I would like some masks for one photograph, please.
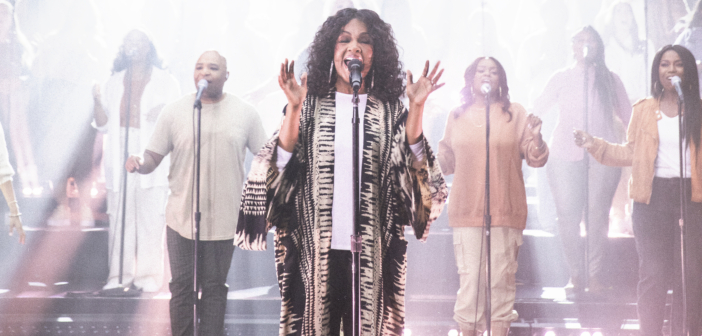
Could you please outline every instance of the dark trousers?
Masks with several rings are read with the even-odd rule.
[[[228,287],[225,283],[230,266],[234,249],[233,240],[225,240],[221,241],[200,241],[199,245],[198,266],[199,282],[201,293],[201,297],[198,308],[199,316],[199,335],[208,335],[219,336],[223,335],[225,309],[227,301]],[[170,307],[170,314],[172,334],[176,336],[193,335],[193,257],[194,241],[183,237],[167,226],[167,243],[172,277],[169,285],[171,294]]]
[[[337,250],[331,249],[329,252],[329,264],[328,293],[330,300],[330,336],[336,336],[340,335],[340,326],[343,319],[343,327],[344,335],[352,335],[352,278],[351,266],[352,256],[351,251],[345,250]]]
[[[637,291],[637,308],[642,336],[657,336],[662,335],[666,297],[669,289],[673,289],[672,320],[672,336],[682,335],[682,319],[683,315],[682,292],[680,233],[679,223],[680,213],[679,178],[660,178],[656,177],[653,181],[652,195],[649,204],[635,202],[633,210],[633,226],[639,261],[639,281]],[[691,335],[698,335],[702,332],[700,328],[702,297],[702,285],[700,281],[702,274],[702,255],[700,245],[702,241],[702,203],[690,203],[691,194],[690,179],[686,179],[688,205],[685,226],[687,307],[687,320]]]

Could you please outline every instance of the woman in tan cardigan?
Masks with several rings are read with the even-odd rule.
[[[482,242],[484,235],[484,196],[486,152],[485,99],[480,87],[487,83],[493,88],[490,94],[490,198],[492,221],[491,250],[492,254],[491,299],[491,323],[493,335],[507,335],[511,322],[517,319],[517,313],[513,310],[516,290],[515,277],[517,266],[517,253],[522,241],[522,232],[526,225],[527,207],[524,183],[521,168],[523,158],[531,167],[541,167],[546,163],[549,151],[540,133],[541,120],[533,115],[528,115],[520,104],[510,103],[506,75],[503,66],[493,57],[482,57],[475,60],[467,69],[464,76],[465,86],[461,92],[463,104],[452,111],[448,119],[444,136],[439,144],[438,158],[443,174],[455,174],[449,197],[449,223],[453,228],[455,256],[460,277],[460,287],[454,311],[454,318],[459,324],[464,336],[482,334],[486,327],[484,300],[486,287],[485,266],[485,253]]]
[[[632,174],[629,183],[629,195],[634,201],[632,217],[637,250],[639,257],[638,309],[641,335],[661,335],[667,291],[673,288],[672,325],[672,335],[681,335],[683,331],[682,317],[686,313],[690,335],[701,335],[700,322],[702,318],[702,287],[699,280],[702,275],[702,193],[702,156],[699,151],[702,134],[702,110],[695,58],[686,48],[678,45],[664,47],[656,54],[652,68],[652,96],[635,103],[627,134],[627,142],[623,144],[613,144],[582,131],[574,131],[576,145],[586,148],[595,159],[603,164],[613,166],[632,166]],[[680,259],[680,174],[678,108],[677,104],[678,96],[670,79],[675,76],[682,78],[681,86],[685,102],[683,113],[685,125],[684,156],[683,172],[687,209],[685,226],[687,311],[683,312],[681,264]]]

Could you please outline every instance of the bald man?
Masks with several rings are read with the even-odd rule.
[[[209,51],[202,54],[196,64],[194,74],[195,86],[202,79],[208,80],[208,86],[202,94],[200,202],[201,220],[198,268],[201,293],[199,335],[222,335],[228,288],[225,283],[234,251],[233,241],[238,215],[242,187],[245,176],[244,160],[247,148],[255,155],[266,141],[262,123],[254,107],[231,94],[223,92],[223,87],[229,76],[225,58],[215,51]],[[158,166],[163,158],[170,153],[169,186],[170,191],[166,207],[167,241],[172,278],[169,285],[172,296],[170,303],[171,326],[173,335],[193,335],[193,293],[194,183],[195,173],[194,166],[195,117],[193,109],[196,93],[191,93],[164,107],[156,124],[154,132],[142,157],[132,156],[127,161],[125,167],[128,171],[149,174]]]

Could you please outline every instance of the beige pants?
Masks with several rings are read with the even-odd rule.
[[[479,227],[462,227],[453,229],[454,250],[460,281],[460,285],[454,310],[454,319],[460,326],[462,330],[472,330],[475,326],[479,333],[486,329],[485,313],[486,277],[486,253],[485,245],[483,229]],[[519,247],[522,243],[522,230],[503,227],[493,227],[491,231],[491,324],[493,328],[509,328],[510,324],[518,318],[517,312],[513,309],[516,292],[515,276],[517,269],[517,258]],[[481,246],[483,251],[481,260]]]

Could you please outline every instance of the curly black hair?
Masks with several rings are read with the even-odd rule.
[[[492,60],[496,64],[498,77],[499,78],[497,92],[498,94],[497,101],[502,103],[503,112],[509,114],[509,122],[512,118],[512,114],[509,110],[511,105],[506,73],[501,63],[495,57],[478,57],[468,66],[464,73],[464,78],[465,86],[460,92],[462,105],[464,110],[475,102],[475,98],[472,87],[478,66],[481,60],[488,59]],[[457,118],[460,114],[460,110],[456,110],[453,118]]]
[[[343,28],[353,19],[358,19],[364,23],[372,40],[373,54],[373,62],[370,70],[364,80],[367,85],[369,94],[384,102],[396,101],[405,93],[405,86],[403,82],[403,73],[395,38],[391,26],[383,21],[374,11],[364,9],[347,8],[339,10],[335,15],[329,17],[319,29],[309,49],[309,59],[307,65],[308,71],[308,93],[317,96],[324,96],[336,85],[336,71],[330,65],[333,61],[336,42]],[[332,72],[330,81],[330,71]]]

